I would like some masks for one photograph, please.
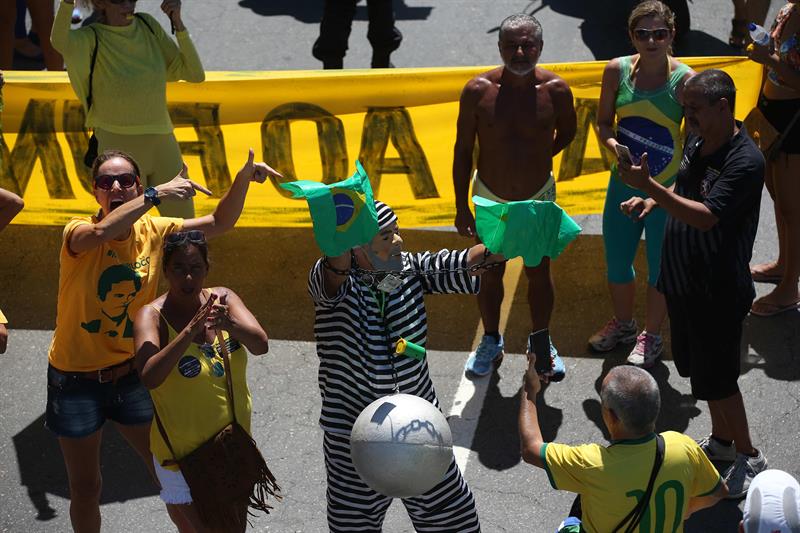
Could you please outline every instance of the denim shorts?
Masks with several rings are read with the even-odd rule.
[[[79,438],[89,436],[101,428],[107,418],[123,425],[138,425],[150,423],[153,417],[153,404],[148,390],[143,386],[135,372],[121,378],[115,383],[102,383],[89,379],[63,373],[52,366],[48,366],[47,404],[46,409],[45,426],[60,437]]]

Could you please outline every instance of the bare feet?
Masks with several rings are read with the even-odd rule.
[[[755,300],[751,308],[751,314],[758,316],[773,316],[788,311],[800,308],[800,294],[798,294],[796,285],[793,291],[783,291],[778,287],[770,293],[762,297]]]

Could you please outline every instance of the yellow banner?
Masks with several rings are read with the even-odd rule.
[[[209,73],[204,84],[173,83],[168,86],[169,109],[190,175],[219,195],[227,189],[233,176],[245,160],[248,148],[284,174],[287,180],[299,179],[335,182],[352,174],[357,157],[369,173],[376,197],[394,206],[404,227],[451,226],[455,214],[451,170],[459,94],[467,80],[490,67],[381,70]],[[91,194],[91,178],[82,161],[88,142],[83,110],[63,73],[8,71],[4,90],[3,132],[0,141],[0,186],[23,195],[27,206],[14,222],[18,224],[63,225],[70,217],[94,212],[97,207]],[[542,65],[563,77],[573,90],[578,119],[577,137],[554,161],[559,204],[571,214],[601,213],[611,160],[607,152],[599,148],[595,126],[603,62]],[[239,226],[305,226],[310,224],[305,200],[293,200],[275,181],[251,187]],[[742,119],[755,104],[761,81],[761,66],[741,57],[686,58],[693,69],[722,68],[734,78],[737,88],[736,116]],[[196,197],[197,213],[210,213],[218,200]]]

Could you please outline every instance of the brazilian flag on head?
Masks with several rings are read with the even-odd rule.
[[[341,255],[352,247],[368,243],[378,232],[377,215],[369,179],[360,162],[356,161],[356,172],[346,180],[328,185],[313,181],[297,181],[284,183],[280,186],[293,193],[293,198],[306,198],[313,224],[314,235],[318,245],[325,255],[333,257]]]
[[[472,196],[476,209],[476,229],[481,240],[491,252],[502,254],[507,258],[522,256],[525,266],[532,267],[539,265],[545,256],[554,259],[560,255],[569,243],[575,239],[581,230],[580,226],[576,223],[554,202],[533,200],[502,203],[495,202],[479,196]]]

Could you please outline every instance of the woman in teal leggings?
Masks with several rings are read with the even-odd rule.
[[[663,3],[652,0],[639,4],[631,13],[628,23],[630,37],[637,51],[634,55],[612,59],[604,69],[598,116],[600,138],[605,146],[618,154],[626,147],[635,161],[646,151],[654,179],[666,186],[672,185],[679,166],[682,150],[680,127],[683,116],[680,95],[684,81],[694,74],[690,68],[670,56],[671,46],[675,33],[674,15]],[[621,343],[637,341],[627,361],[640,367],[651,367],[664,348],[659,332],[667,312],[664,298],[655,287],[659,273],[661,249],[666,213],[650,205],[634,218],[627,217],[620,211],[620,204],[634,196],[648,198],[645,194],[624,184],[618,177],[616,165],[612,168],[603,215],[603,232],[609,287],[615,316],[599,331],[589,339],[590,347],[599,352],[609,351]],[[633,315],[635,294],[633,263],[643,231],[645,235],[648,267],[647,312],[644,330],[639,334]]]

